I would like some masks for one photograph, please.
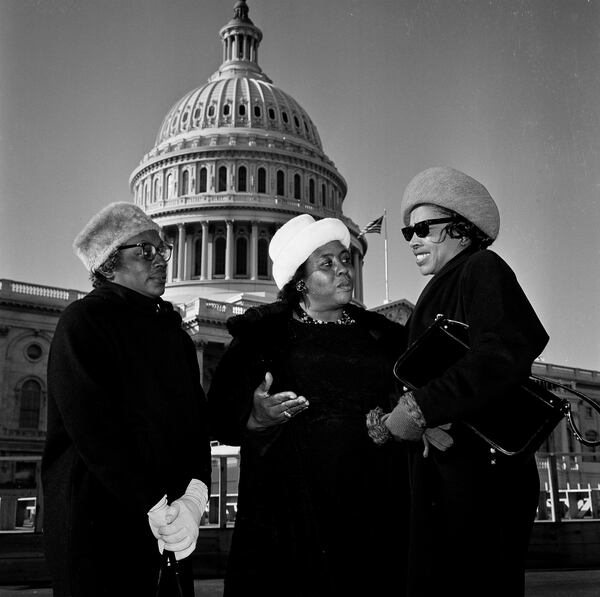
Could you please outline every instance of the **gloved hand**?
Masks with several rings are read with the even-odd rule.
[[[423,435],[426,427],[426,423],[422,413],[411,392],[407,392],[401,396],[396,407],[389,414],[382,417],[382,421],[396,440],[411,441],[419,441]]]
[[[200,522],[208,500],[208,489],[204,483],[196,479],[192,479],[183,496],[173,501],[166,511],[166,525],[159,528],[160,539],[164,540],[164,549],[175,552],[176,559],[180,560],[190,555],[195,549],[199,531]]]
[[[440,451],[445,451],[454,444],[453,439],[445,430],[450,429],[451,424],[446,424],[438,427],[425,429],[422,439],[423,439],[424,447],[423,456],[427,457],[429,453],[429,445],[432,445]]]
[[[160,535],[159,529],[167,524],[167,513],[168,507],[167,496],[165,495],[148,513],[148,519],[151,530],[153,534],[158,541],[158,548],[160,553],[162,553],[164,548],[164,542]]]

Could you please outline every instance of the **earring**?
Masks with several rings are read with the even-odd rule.
[[[464,246],[465,245],[467,244],[468,240],[466,237],[462,237],[459,244]]]
[[[301,280],[297,282],[296,286],[296,290],[301,293],[306,291],[306,285],[304,281],[302,280]]]

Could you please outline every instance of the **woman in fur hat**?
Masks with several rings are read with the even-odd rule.
[[[200,382],[195,349],[171,304],[162,300],[171,248],[161,239],[159,227],[137,205],[116,201],[95,215],[76,238],[73,247],[90,273],[94,290],[64,310],[53,337],[48,366],[48,428],[42,464],[44,499],[44,541],[55,597],[155,596],[162,549],[176,553],[185,596],[194,595],[190,560],[207,500],[211,469],[205,398]],[[177,595],[166,590],[162,595]]]
[[[396,594],[403,581],[402,558],[386,549],[389,534],[395,535],[399,549],[406,544],[406,476],[393,469],[405,447],[392,442],[381,448],[370,442],[364,419],[370,408],[391,408],[390,395],[393,391],[392,364],[405,345],[404,327],[351,303],[354,273],[349,249],[350,233],[340,220],[329,218],[317,221],[305,213],[290,220],[276,232],[269,246],[274,278],[280,290],[279,301],[230,319],[227,327],[234,338],[217,368],[208,395],[214,437],[225,444],[241,445],[241,456],[238,509],[225,583],[225,596],[306,597]]]
[[[476,417],[486,419],[498,408],[514,410],[514,417],[519,417],[519,405],[510,402],[511,391],[530,374],[532,363],[544,348],[549,338],[508,264],[488,247],[499,235],[499,210],[486,188],[472,177],[448,167],[432,167],[420,173],[408,185],[402,198],[401,215],[406,226],[402,230],[422,274],[433,276],[418,299],[408,324],[409,344],[419,337],[439,314],[469,325],[469,349],[465,356],[417,390],[404,394],[391,414],[382,420],[395,439],[402,440],[409,446],[412,501],[408,596],[459,595],[463,597],[514,597],[523,596],[525,559],[538,501],[539,481],[534,456],[524,462],[491,454],[488,446],[460,422]],[[425,456],[419,442],[425,427],[447,425],[455,443],[444,453],[432,447]],[[431,370],[440,370],[436,362],[430,362]]]

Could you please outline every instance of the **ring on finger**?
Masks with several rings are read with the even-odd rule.
[[[287,410],[284,410],[283,413],[284,416],[289,419],[290,418],[292,418],[292,414]]]

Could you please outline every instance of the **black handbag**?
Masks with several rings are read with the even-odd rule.
[[[161,556],[161,563],[159,571],[156,594],[156,597],[184,597],[178,565],[174,552],[166,550],[164,550]]]
[[[563,392],[572,394],[588,403],[600,414],[600,408],[592,399],[573,389],[548,379],[531,375],[516,387],[511,395],[481,416],[470,418],[461,422],[486,444],[494,464],[498,455],[508,456],[512,459],[526,459],[532,456],[564,417],[568,420],[572,432],[578,441],[589,446],[600,445],[600,441],[591,441],[584,439],[573,421],[569,399],[556,396],[550,388],[558,388]],[[443,315],[437,315],[433,323],[407,349],[397,360],[393,368],[394,376],[404,385],[404,391],[415,390],[442,374],[469,350],[467,324],[447,318]]]

